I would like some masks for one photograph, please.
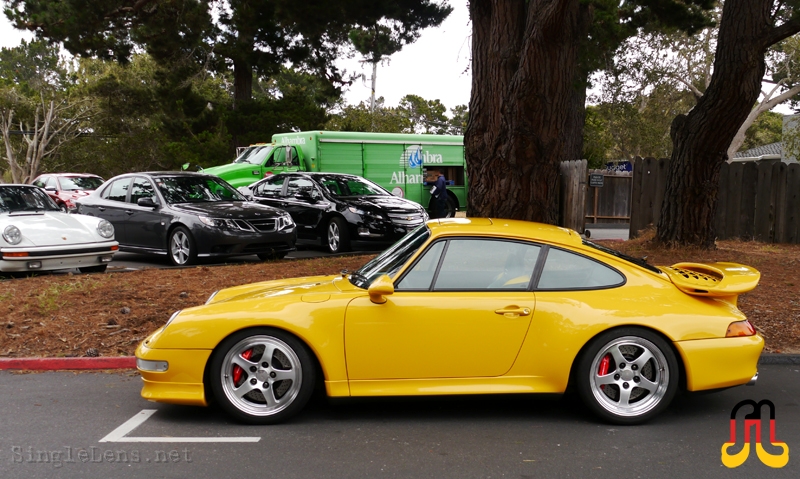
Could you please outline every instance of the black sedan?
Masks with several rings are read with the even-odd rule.
[[[298,172],[280,174],[268,177],[239,190],[260,203],[284,209],[290,213],[298,228],[298,240],[319,242],[332,253],[350,250],[351,244],[370,245],[386,245],[392,243],[428,219],[428,215],[422,206],[414,202],[394,196],[378,185],[361,177],[347,174]]]
[[[78,213],[105,218],[114,225],[120,250],[143,253],[166,254],[174,265],[192,265],[199,258],[210,258],[256,254],[262,259],[281,258],[294,249],[297,235],[295,224],[285,211],[250,202],[229,184],[215,176],[188,172],[151,172],[120,175],[109,180],[90,195],[78,200]]]

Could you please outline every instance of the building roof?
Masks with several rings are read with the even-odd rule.
[[[734,158],[755,158],[767,155],[775,155],[782,156],[782,142],[777,142],[769,144],[760,146],[747,150],[737,152],[734,156]]]

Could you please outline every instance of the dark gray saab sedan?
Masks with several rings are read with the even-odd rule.
[[[78,200],[78,213],[107,219],[114,226],[120,250],[143,253],[166,254],[174,265],[191,265],[199,258],[212,258],[255,254],[263,260],[281,258],[295,249],[296,227],[290,215],[283,210],[251,202],[225,181],[213,175],[185,172],[148,172],[124,174],[110,179],[91,194]]]

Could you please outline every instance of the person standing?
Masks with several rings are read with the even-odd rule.
[[[440,172],[436,180],[434,185],[431,189],[431,193],[434,199],[433,218],[443,218],[447,217],[447,203],[446,180],[444,174]]]

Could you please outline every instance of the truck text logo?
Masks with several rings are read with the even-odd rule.
[[[436,154],[423,150],[422,145],[414,145],[405,149],[404,153],[401,156],[399,166],[402,168],[406,167],[413,168],[417,168],[425,164],[439,164],[443,163],[443,158],[441,154]]]
[[[288,145],[295,145],[299,144],[304,145],[306,144],[306,141],[304,137],[300,137],[288,138],[285,137],[281,138],[281,144]]]
[[[740,402],[732,409],[730,423],[730,437],[729,442],[724,443],[721,450],[721,458],[723,465],[729,468],[735,468],[741,466],[747,459],[750,453],[750,445],[752,441],[751,428],[755,425],[755,447],[757,456],[762,463],[773,468],[783,468],[789,461],[789,447],[785,442],[775,440],[775,406],[770,400],[763,400],[757,403],[753,400],[748,399]],[[744,443],[742,449],[735,453],[728,453],[729,449],[736,444],[736,415],[739,409],[744,406],[752,406],[753,411],[744,416]],[[762,429],[761,410],[764,405],[769,406],[769,440],[772,447],[781,449],[782,453],[774,454],[767,452],[762,444]]]

